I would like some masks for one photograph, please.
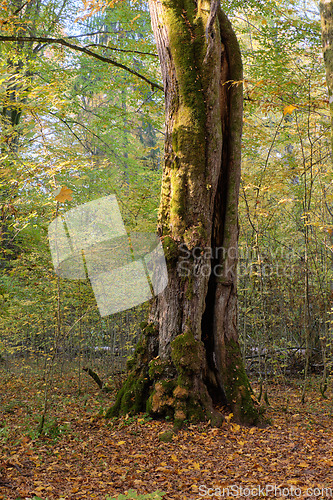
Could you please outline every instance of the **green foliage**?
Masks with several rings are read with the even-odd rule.
[[[248,348],[260,345],[271,353],[287,347],[304,345],[307,337],[312,349],[320,358],[330,352],[332,331],[328,325],[330,285],[332,278],[332,268],[329,255],[332,221],[332,171],[329,146],[329,122],[326,87],[321,45],[320,26],[317,6],[312,2],[307,2],[301,7],[299,2],[262,2],[232,3],[229,13],[241,43],[244,67],[244,110],[242,182],[240,196],[240,230],[239,272],[240,328],[245,354]],[[259,370],[262,376],[272,370],[281,374],[286,372],[288,363],[275,362],[268,367],[264,357],[259,359]],[[305,276],[307,280],[306,299],[304,289]],[[311,314],[306,313],[310,306]]]
[[[2,424],[1,423],[0,432],[0,443],[5,444],[9,436],[10,432],[9,428],[6,425]]]
[[[142,306],[128,313],[115,315],[112,322],[100,318],[89,281],[79,283],[63,279],[58,280],[54,274],[48,246],[47,228],[57,212],[60,216],[70,208],[105,195],[116,193],[127,229],[137,231],[155,231],[157,216],[162,140],[163,100],[159,94],[140,80],[120,69],[59,46],[24,42],[18,52],[16,43],[1,43],[0,62],[0,107],[4,118],[7,109],[15,111],[17,119],[3,118],[1,130],[0,209],[0,308],[0,350],[3,355],[20,356],[38,355],[47,362],[56,351],[68,352],[74,355],[92,353],[95,345],[116,346],[121,355],[127,355],[136,340],[138,325],[145,315],[146,307]],[[77,13],[77,3],[70,1],[60,5],[56,0],[51,0],[43,4],[24,5],[16,14],[13,9],[2,11],[2,34],[16,34],[16,26],[30,25],[29,36],[65,37],[64,33],[73,31],[82,45],[93,44],[95,52],[106,52],[126,66],[133,67],[153,80],[157,79],[158,60],[155,55],[147,8],[139,1],[135,5],[125,2],[88,17]],[[56,187],[63,185],[73,190],[73,201],[57,205],[53,194]],[[60,303],[61,340],[55,338],[58,299]],[[73,19],[71,27],[67,20]]]
[[[42,435],[48,438],[53,441],[58,439],[68,430],[68,426],[65,424],[61,424],[56,420],[58,419],[50,419],[50,420],[44,423]]]

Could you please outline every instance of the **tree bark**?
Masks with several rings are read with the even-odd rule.
[[[333,155],[333,0],[320,0],[319,5],[321,19],[322,39],[323,51],[326,74],[326,79],[328,90],[330,114],[331,118],[331,152]]]
[[[319,4],[321,19],[322,41],[326,75],[326,80],[328,89],[329,105],[331,121],[331,159],[333,162],[333,0],[320,0]],[[333,280],[332,279],[330,285],[331,297],[333,301]],[[333,246],[333,234],[331,231],[330,236],[331,243]],[[333,270],[333,256],[331,253],[331,267]],[[333,330],[333,326],[331,326],[331,331]]]
[[[239,46],[235,35],[217,0],[198,2],[194,0],[149,0],[152,24],[160,60],[165,94],[166,129],[165,152],[158,231],[163,242],[168,268],[169,285],[155,300],[140,344],[129,366],[130,374],[107,416],[145,410],[156,416],[168,415],[174,419],[176,426],[181,426],[185,420],[196,421],[208,419],[214,424],[221,423],[221,417],[215,408],[216,404],[229,405],[237,420],[253,424],[259,419],[259,413],[244,368],[239,347],[237,328],[237,277],[238,199],[240,175],[242,119],[242,66]]]

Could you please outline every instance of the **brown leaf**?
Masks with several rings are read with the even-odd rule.
[[[73,199],[71,195],[73,191],[65,186],[62,187],[57,189],[54,194],[55,194],[55,200],[61,203],[63,203],[66,201],[72,201]]]

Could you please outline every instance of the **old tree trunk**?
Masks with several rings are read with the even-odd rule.
[[[160,60],[165,91],[166,111],[165,161],[163,174],[159,224],[158,230],[163,242],[168,268],[169,285],[155,300],[134,357],[129,363],[129,375],[107,416],[146,411],[156,416],[170,416],[178,427],[186,420],[195,421],[207,419],[217,425],[222,419],[214,406],[228,404],[237,420],[250,423],[257,421],[259,413],[244,369],[238,342],[236,280],[238,225],[237,213],[239,184],[242,119],[242,67],[239,47],[234,33],[217,0],[149,0],[152,24]]]

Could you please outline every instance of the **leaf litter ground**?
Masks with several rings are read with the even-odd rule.
[[[105,499],[133,489],[140,493],[150,493],[158,490],[166,492],[164,499],[191,500],[202,498],[329,498],[333,492],[333,416],[332,391],[328,391],[326,400],[321,396],[315,379],[311,380],[305,405],[300,403],[301,381],[279,383],[272,381],[269,386],[270,405],[265,412],[270,424],[263,428],[239,426],[229,416],[221,428],[215,430],[208,425],[190,425],[172,437],[171,442],[161,442],[158,435],[173,428],[171,423],[151,420],[145,415],[105,421],[102,412],[112,404],[113,395],[97,391],[93,381],[87,378],[79,394],[77,388],[77,377],[59,376],[54,379],[43,436],[37,437],[37,430],[43,406],[44,392],[43,382],[33,369],[27,367],[19,373],[2,369],[0,373],[2,384],[0,411],[0,499],[12,500],[37,498],[48,499]],[[254,390],[258,393],[258,386],[254,383]]]

